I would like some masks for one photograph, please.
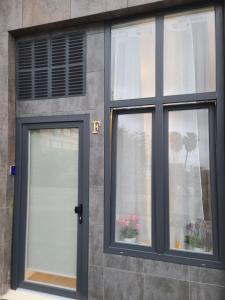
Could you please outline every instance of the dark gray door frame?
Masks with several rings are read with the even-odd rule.
[[[88,212],[89,182],[89,140],[89,115],[85,114],[83,115],[57,116],[49,117],[35,117],[21,118],[17,119],[16,138],[16,166],[15,193],[13,223],[12,261],[12,288],[16,289],[19,287],[71,298],[87,299],[88,283],[88,222],[89,216]],[[56,128],[79,128],[79,188],[78,203],[83,205],[83,222],[81,225],[78,223],[77,276],[77,290],[76,292],[60,288],[28,282],[24,281],[26,228],[27,185],[28,139],[28,131],[31,129],[42,129]]]

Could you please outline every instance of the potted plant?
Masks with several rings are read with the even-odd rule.
[[[202,219],[199,219],[195,222],[193,222],[186,225],[185,232],[185,239],[184,241],[187,249],[190,250],[197,252],[212,252],[212,234],[211,223],[210,221],[206,221]]]
[[[120,240],[121,240],[127,243],[135,243],[137,242],[137,238],[141,226],[138,221],[138,217],[134,214],[133,214],[126,217],[122,217],[117,220],[117,223],[119,227]]]

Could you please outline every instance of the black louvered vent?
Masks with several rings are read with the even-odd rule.
[[[17,86],[18,91],[17,91],[19,99],[28,99],[32,98],[32,42],[30,41],[22,41],[18,43],[17,59],[18,77],[18,88]]]
[[[41,39],[37,40],[34,41],[34,65],[35,69],[34,76],[34,98],[47,98],[48,96],[48,86],[49,82],[48,77],[48,60],[49,62],[48,55],[48,40],[46,37],[45,39]]]
[[[64,36],[60,37],[56,37],[52,39],[52,66],[66,65],[66,37]]]
[[[37,37],[27,40],[19,40],[17,43],[17,97],[21,100],[48,98],[54,98],[59,97],[84,95],[85,91],[85,34],[78,32],[69,33],[60,35],[47,35],[43,37]]]
[[[52,91],[52,96],[57,97],[63,96],[66,95],[66,60],[67,62],[66,55],[66,36],[60,36],[52,39]]]
[[[84,73],[82,64],[77,66],[73,66],[69,67],[69,76],[68,83],[69,95],[78,95],[83,93],[84,87]]]
[[[69,35],[68,39],[69,39],[68,45],[69,61],[68,82],[68,94],[71,95],[78,95],[84,93],[84,42],[83,35],[80,33],[74,33]]]
[[[69,64],[74,64],[81,63],[82,65],[83,61],[84,57],[83,58],[84,53],[83,48],[84,50],[84,42],[83,35],[81,34],[76,33],[69,35]]]
[[[57,97],[63,96],[66,95],[66,71],[64,67],[60,68],[56,68],[52,69],[52,96]]]

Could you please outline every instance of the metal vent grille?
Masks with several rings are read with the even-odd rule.
[[[17,63],[18,73],[17,77],[18,85],[18,97],[21,99],[28,99],[32,98],[32,42],[30,41],[22,41],[24,42],[19,42],[17,46]]]
[[[55,67],[53,66],[65,65],[66,63],[66,37],[64,36],[62,37],[56,37],[52,39],[52,66]]]
[[[44,39],[39,39],[34,41],[34,69],[35,67],[34,76],[34,97],[35,99],[42,98],[47,98],[48,96],[48,86],[49,82],[48,75],[48,63],[49,59],[48,54],[48,47],[49,49],[48,43],[48,39],[46,38]]]
[[[17,98],[20,100],[26,100],[46,98],[55,98],[59,97],[84,95],[85,91],[85,63],[86,43],[85,34],[82,32],[70,32],[63,34],[51,34],[40,37],[34,37],[30,39],[22,40],[18,40],[17,45]]]
[[[35,92],[34,98],[38,99],[39,98],[47,98],[48,96],[48,70],[35,70],[35,89],[34,94]]]
[[[42,39],[38,40],[35,40],[34,43],[34,54],[35,64],[35,68],[39,68],[48,67],[48,40],[46,39]]]
[[[84,46],[84,42],[83,35],[78,33],[74,33],[74,34],[69,35],[69,64],[74,64],[81,63],[82,65],[84,58],[84,50],[83,52]]]
[[[77,65],[79,66],[75,66],[69,67],[68,86],[69,84],[68,90],[69,88],[69,95],[78,95],[83,93],[84,89],[84,77],[83,66],[81,65]]]
[[[30,71],[19,72],[18,85],[19,85],[18,90],[18,94],[20,99],[28,99],[32,98],[32,72]]]
[[[54,68],[56,69],[52,69],[52,96],[57,97],[63,96],[66,95],[66,72],[65,68]]]
[[[58,97],[66,95],[66,61],[67,63],[66,54],[66,36],[60,36],[52,39],[52,49],[51,47],[52,55],[52,96],[54,97]]]

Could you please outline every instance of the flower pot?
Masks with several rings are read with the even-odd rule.
[[[136,241],[136,237],[132,238],[124,238],[124,242],[127,243],[132,244],[136,243],[137,239]]]
[[[200,253],[204,252],[204,249],[197,247],[193,247],[193,252]]]

